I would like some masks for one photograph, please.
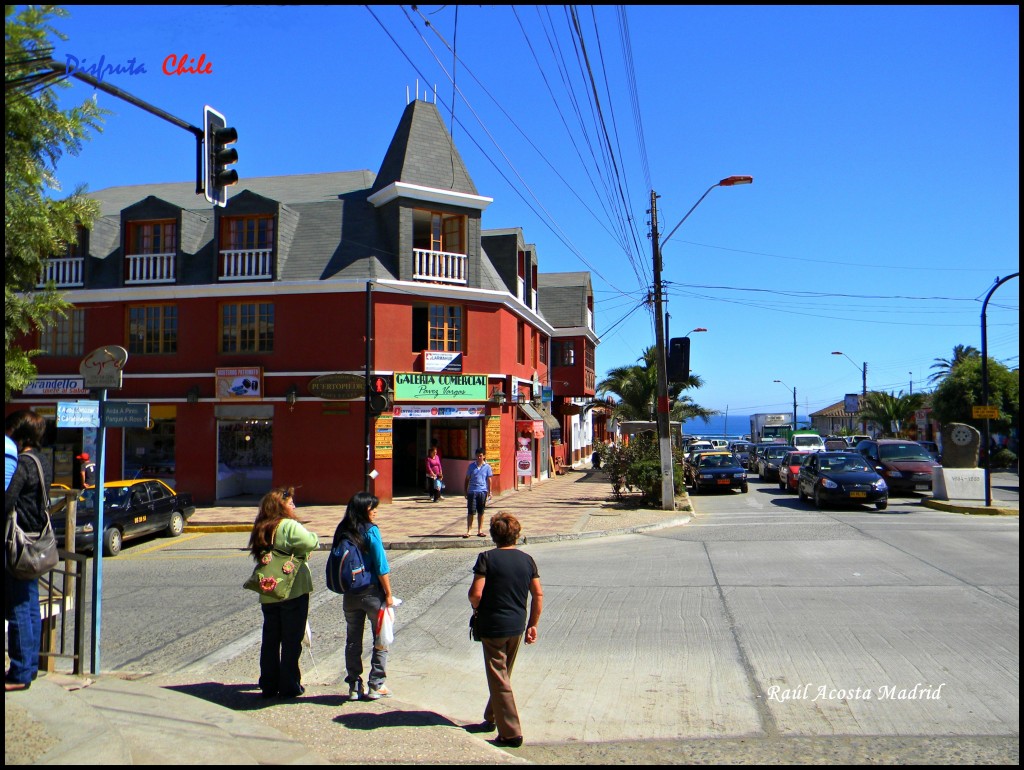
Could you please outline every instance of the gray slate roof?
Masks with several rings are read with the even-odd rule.
[[[541,313],[554,327],[568,327],[587,326],[588,297],[592,297],[592,290],[589,272],[565,272],[563,273],[538,273],[538,305]]]

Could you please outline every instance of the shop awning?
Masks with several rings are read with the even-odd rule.
[[[535,438],[540,438],[544,436],[544,427],[545,423],[543,415],[534,408],[531,404],[521,402],[518,406],[521,413],[527,419],[517,419],[516,424],[516,429],[517,433],[524,432],[528,432]]]

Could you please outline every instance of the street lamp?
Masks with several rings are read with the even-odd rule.
[[[657,212],[657,193],[651,190],[651,213],[655,316],[657,383],[657,421],[662,482],[662,510],[674,510],[675,500],[670,432],[665,329],[662,291],[661,268],[662,259],[659,238]],[[752,176],[730,176],[711,186],[701,197],[665,238],[665,243],[713,189],[720,186],[724,187],[752,183]]]
[[[862,401],[860,405],[861,412],[866,406],[867,389],[866,382],[867,363],[865,361],[862,367],[858,366],[855,361],[842,351],[834,351],[830,354],[845,356],[854,366],[862,371]],[[866,420],[862,418],[862,433],[867,434]]]
[[[793,428],[794,432],[798,428],[797,415],[797,393],[795,385],[792,389],[793,399]],[[779,379],[776,379],[772,382],[782,384],[788,389],[790,389],[788,385]]]

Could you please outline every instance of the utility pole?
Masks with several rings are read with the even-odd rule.
[[[657,407],[656,414],[662,478],[662,510],[675,510],[674,480],[670,433],[670,419],[665,336],[665,323],[663,307],[663,290],[661,276],[661,257],[659,241],[656,192],[651,190],[651,213],[654,290],[656,345],[657,391]]]

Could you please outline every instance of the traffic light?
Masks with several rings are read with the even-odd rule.
[[[690,337],[674,338],[670,340],[667,364],[667,377],[669,382],[683,382],[689,378],[690,360]]]
[[[371,379],[369,384],[368,405],[369,411],[374,414],[379,414],[390,410],[391,406],[391,402],[389,397],[390,389],[390,383],[387,377],[383,376],[376,376]]]
[[[205,196],[208,201],[220,207],[225,206],[227,201],[227,187],[236,184],[239,178],[236,170],[226,167],[238,161],[238,151],[226,146],[237,141],[238,136],[236,128],[226,126],[226,120],[223,115],[207,105],[204,110],[204,136],[206,155],[206,185]]]

